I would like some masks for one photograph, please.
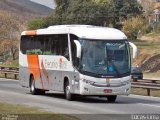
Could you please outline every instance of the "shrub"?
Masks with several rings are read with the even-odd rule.
[[[43,28],[42,27],[44,20],[42,19],[33,19],[35,20],[31,20],[30,23],[29,21],[27,25],[28,29],[32,30],[37,29]]]
[[[122,31],[128,36],[128,39],[132,40],[136,40],[139,33],[142,32],[143,29],[145,25],[144,19],[138,16],[136,17],[132,17],[127,20],[123,23]]]

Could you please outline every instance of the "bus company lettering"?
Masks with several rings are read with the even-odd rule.
[[[48,61],[46,58],[45,60],[45,68],[53,68],[58,69],[58,62],[54,61]]]
[[[67,69],[67,61],[60,60],[62,61],[60,62],[56,61],[58,62],[54,61],[48,61],[46,58],[45,61],[45,68],[50,68],[59,69],[57,68],[62,69]]]

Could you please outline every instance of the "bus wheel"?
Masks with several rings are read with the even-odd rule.
[[[112,96],[107,96],[107,99],[109,103],[114,103],[116,101],[117,95],[110,95]]]
[[[74,95],[70,93],[70,88],[68,80],[67,82],[65,82],[64,90],[65,96],[66,99],[70,101],[72,101],[74,96]]]
[[[38,91],[35,87],[35,82],[33,77],[31,77],[31,80],[30,91],[32,95],[37,95],[38,93]]]

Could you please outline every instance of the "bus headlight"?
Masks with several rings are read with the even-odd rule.
[[[96,84],[95,83],[95,82],[84,79],[82,81],[87,84],[92,85]]]

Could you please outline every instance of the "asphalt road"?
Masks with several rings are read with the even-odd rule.
[[[45,95],[38,95],[34,96],[30,94],[29,89],[21,87],[18,81],[13,80],[1,79],[0,80],[0,101],[5,102],[17,104],[28,105],[26,106],[36,107],[41,108],[39,109],[50,111],[55,113],[66,114],[75,115],[80,117],[85,120],[93,119],[97,119],[99,114],[101,119],[107,117],[112,118],[117,116],[114,114],[117,114],[119,118],[119,114],[123,116],[124,115],[125,117],[128,113],[130,116],[128,117],[132,118],[130,114],[159,114],[160,112],[160,98],[154,97],[148,97],[135,95],[123,96],[119,96],[116,101],[116,103],[108,103],[106,98],[91,97],[87,97],[83,98],[79,97],[74,101],[67,101],[64,97],[63,95],[54,93],[48,93]],[[88,116],[85,115],[90,115],[88,119]]]

